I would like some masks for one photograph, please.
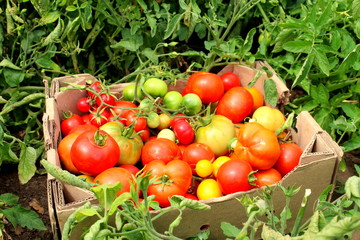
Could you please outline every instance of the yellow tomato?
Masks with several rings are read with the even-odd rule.
[[[217,174],[217,173],[220,166],[224,163],[230,160],[230,157],[225,156],[221,156],[219,157],[212,163],[213,167],[213,173],[216,178]]]
[[[250,88],[246,86],[245,89],[249,91],[253,98],[253,108],[252,112],[253,112],[260,107],[264,105],[264,97],[259,90],[254,87],[252,87]]]
[[[206,179],[201,182],[200,183],[197,189],[197,196],[199,200],[202,200],[212,198],[220,197],[223,195],[221,191],[220,186],[216,180],[212,179]]]
[[[254,112],[252,117],[255,121],[263,126],[268,129],[274,132],[285,122],[285,117],[282,112],[277,109],[266,106],[263,106],[259,108]]]
[[[171,120],[172,120],[171,117],[164,113],[160,113],[162,114],[159,114],[159,117],[160,123],[157,128],[157,129],[161,130],[164,129],[169,128]]]
[[[213,166],[210,160],[201,160],[197,162],[195,167],[195,171],[197,175],[203,178],[210,176],[213,172]]]

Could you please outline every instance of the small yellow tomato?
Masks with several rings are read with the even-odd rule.
[[[195,167],[195,171],[198,176],[204,178],[210,176],[213,172],[213,166],[211,161],[209,160],[204,159],[197,162]]]
[[[175,142],[176,137],[174,132],[170,129],[167,128],[163,129],[158,133],[157,138],[166,138],[174,142]]]
[[[212,163],[213,167],[213,173],[216,178],[217,174],[217,173],[220,166],[224,163],[230,160],[230,157],[226,156],[221,156],[217,158],[216,158],[214,162]]]
[[[255,121],[256,122],[260,124],[266,128],[274,132],[285,122],[285,117],[281,111],[277,109],[269,107],[270,106],[262,106],[255,110],[252,117]]]
[[[202,200],[212,198],[220,197],[223,195],[221,191],[220,186],[216,180],[212,179],[204,179],[199,185],[197,189],[197,196],[199,200]]]
[[[161,130],[164,129],[169,128],[171,120],[172,120],[171,117],[164,113],[160,113],[162,114],[159,114],[159,117],[160,123],[157,128],[157,129]]]
[[[79,175],[78,176],[78,177],[85,178],[85,181],[91,183],[96,183],[94,181],[94,177],[92,176],[87,175],[83,174]]]

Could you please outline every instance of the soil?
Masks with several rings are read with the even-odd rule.
[[[46,174],[41,175],[37,174],[26,184],[22,185],[19,183],[17,169],[17,165],[2,165],[0,171],[0,194],[7,193],[13,193],[19,197],[19,203],[24,207],[36,211],[46,227],[48,229],[44,231],[36,230],[31,230],[19,227],[15,230],[10,222],[5,224],[5,240],[50,240],[54,239],[52,233],[48,211],[47,187],[46,182],[47,178]],[[356,174],[354,166],[356,164],[360,166],[360,150],[349,153],[345,153],[344,157],[347,167],[345,172],[338,171],[337,176],[337,181],[339,185],[345,182],[347,178]],[[334,193],[334,199],[340,194]]]

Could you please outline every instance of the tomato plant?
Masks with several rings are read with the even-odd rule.
[[[82,118],[79,115],[71,113],[70,114],[66,113],[64,113],[65,119],[61,121],[60,125],[61,131],[63,135],[64,136],[68,135],[71,130],[76,127],[80,125],[84,124],[84,122]]]
[[[273,168],[269,168],[271,169],[264,170],[260,170],[253,174],[256,179],[254,183],[255,183],[257,187],[262,187],[268,185],[272,185],[280,181],[281,181],[282,177],[280,173],[280,172]]]
[[[265,128],[258,123],[254,122],[250,122],[243,125],[239,130],[237,138],[237,143],[234,151],[231,156],[232,158],[241,159],[248,161],[255,170],[263,170],[268,169],[274,166],[280,155],[280,149],[276,134],[275,133]]]
[[[192,169],[195,169],[195,167],[198,161],[206,159],[206,160],[213,161],[215,157],[214,153],[211,149],[210,147],[205,144],[201,143],[193,143],[191,144],[186,146],[183,153],[182,158],[185,161],[189,164]]]
[[[215,156],[219,156],[224,155],[228,153],[228,145],[229,141],[235,137],[235,128],[233,124],[229,119],[224,116],[220,115],[215,115],[205,119],[204,126],[198,128],[196,132],[195,143],[201,143],[205,144],[210,147],[213,152],[214,152]]]
[[[227,161],[220,166],[217,173],[217,180],[220,185],[223,194],[228,194],[237,192],[242,191],[248,191],[254,187],[249,183],[249,175],[252,173],[253,169],[250,164],[246,161],[238,159],[232,159]]]
[[[157,138],[152,140],[145,143],[142,149],[141,159],[143,164],[144,165],[145,165],[155,160],[161,160],[165,162],[166,163],[174,159],[177,159],[181,157],[181,153],[179,148],[176,143],[166,138]]]
[[[94,182],[100,184],[100,185],[107,184],[113,184],[119,182],[123,185],[122,186],[121,190],[117,192],[117,196],[118,196],[125,192],[129,192],[130,190],[130,185],[133,180],[132,175],[132,174],[128,169],[120,167],[113,167],[107,169],[103,171],[94,178]]]
[[[144,170],[145,175],[149,171],[151,175],[151,179],[155,179],[155,182],[148,187],[148,195],[156,195],[154,200],[158,202],[161,207],[166,207],[170,205],[169,198],[174,195],[180,195],[184,196],[187,192],[190,186],[192,179],[192,171],[189,165],[185,162],[181,160],[172,160],[166,163],[161,160],[154,160],[145,165]]]
[[[238,87],[241,86],[241,82],[239,76],[236,74],[232,72],[226,72],[220,76],[224,86],[224,90],[225,92],[234,87]]]
[[[286,175],[288,173],[292,170],[299,164],[300,160],[300,158],[303,152],[301,148],[297,144],[292,142],[287,142],[289,143],[281,143],[280,146],[280,155],[274,167],[274,168],[280,172],[282,176]]]
[[[227,91],[217,104],[216,114],[224,116],[228,118],[234,123],[238,123],[244,120],[248,116],[249,116],[253,108],[253,100],[252,96],[245,88],[241,87],[234,87]]]
[[[113,167],[117,163],[120,156],[120,150],[118,145],[114,139],[104,131],[100,130],[94,131],[90,130],[83,133],[78,136],[71,147],[70,154],[71,159],[75,167],[81,172],[88,175],[94,176],[109,168]]]
[[[203,103],[206,104],[219,101],[222,96],[223,96],[224,92],[224,86],[222,81],[220,77],[216,74],[203,71],[199,72],[196,72],[191,75],[188,80],[188,82],[186,88],[188,93],[194,93],[198,95]]]

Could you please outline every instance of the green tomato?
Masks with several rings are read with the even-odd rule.
[[[117,135],[113,137],[114,139],[117,143],[120,149],[121,154],[120,155],[118,162],[116,165],[119,166],[125,164],[134,165],[140,160],[141,152],[143,146],[143,142],[140,136],[139,135],[135,135],[135,131],[134,133],[135,137],[131,138],[126,137],[121,135]]]
[[[202,107],[202,102],[200,98],[197,94],[191,93],[189,93],[184,96],[183,97],[182,102],[182,106],[185,108],[184,113],[187,115],[194,115],[200,112]]]
[[[144,98],[143,101],[142,99],[138,107],[138,109],[139,109],[145,112],[145,113],[149,113],[149,112],[153,111],[154,107],[154,105],[152,101],[148,98]]]
[[[163,102],[166,108],[172,110],[176,110],[180,109],[182,103],[183,97],[180,92],[174,91],[170,91],[166,93],[164,97]]]
[[[157,128],[160,124],[160,119],[159,115],[155,112],[150,112],[147,117],[146,120],[147,118],[147,126],[150,128]]]
[[[269,46],[271,42],[271,36],[269,32],[265,31],[261,33],[258,39],[258,43],[261,45],[264,40],[267,47],[268,46]]]
[[[212,149],[214,153],[217,157],[224,155],[228,153],[228,145],[231,140],[236,137],[234,124],[230,120],[224,116],[220,115],[213,115],[209,124],[205,126],[200,127],[196,132],[196,136],[195,141],[197,143],[202,143],[208,145]]]
[[[167,84],[163,80],[156,78],[150,78],[146,80],[143,86],[144,89],[146,93],[147,93],[154,98],[160,97],[164,97],[168,90],[168,88]]]
[[[136,84],[129,84],[131,85],[127,85],[123,90],[123,94],[122,92],[123,99],[127,101],[131,101],[135,100],[135,90],[136,92],[137,98],[138,100],[142,100],[144,97],[144,95],[142,91],[141,92],[141,87],[139,86],[136,87]]]

